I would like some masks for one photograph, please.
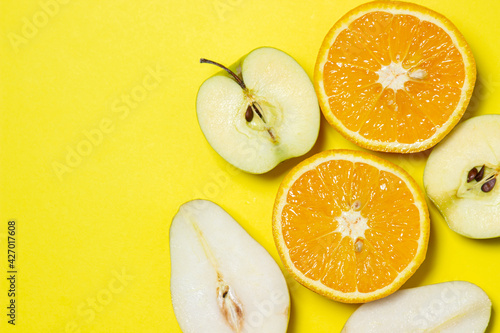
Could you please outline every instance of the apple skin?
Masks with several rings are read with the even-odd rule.
[[[220,156],[235,167],[249,173],[258,174],[268,172],[284,160],[306,154],[314,145],[318,136],[320,124],[320,109],[314,88],[310,79],[303,69],[292,57],[277,49],[268,47],[263,47],[254,50],[229,67],[234,72],[242,77],[247,89],[243,90],[233,78],[224,70],[207,79],[201,86],[197,95],[196,108],[199,125],[207,141]],[[261,106],[265,124],[255,112],[252,121],[246,122],[245,113],[252,100]]]
[[[468,172],[475,166],[478,170],[483,164],[488,169],[487,173],[491,174],[496,168],[497,174],[500,169],[500,115],[483,115],[468,119],[455,127],[449,135],[435,147],[429,157],[425,167],[423,181],[427,195],[434,203],[452,230],[466,237],[479,239],[500,237],[500,181],[490,192],[486,193],[480,190],[481,184],[475,181],[467,183]],[[484,181],[488,178],[485,173]]]

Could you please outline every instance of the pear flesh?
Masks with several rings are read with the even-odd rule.
[[[235,73],[240,74],[245,88],[230,75],[223,71],[205,81],[200,88],[197,96],[196,107],[199,125],[208,142],[217,153],[229,163],[246,172],[258,174],[269,171],[284,160],[305,154],[312,148],[318,136],[320,121],[320,111],[318,101],[311,80],[300,65],[292,57],[275,48],[263,47],[250,52],[241,62],[232,66]]]
[[[500,182],[496,179],[500,171],[500,115],[484,115],[472,118],[460,124],[440,143],[433,150],[427,161],[424,173],[424,186],[428,196],[435,204],[442,214],[451,229],[460,234],[472,238],[491,238],[500,236]],[[479,180],[468,181],[469,173],[474,167],[478,173],[484,165],[484,176]],[[487,188],[487,186],[495,182],[493,187]]]
[[[397,291],[388,297],[362,305],[353,313],[346,323],[342,331],[343,333],[358,332],[382,333],[393,332],[442,332],[457,333],[484,332],[488,325],[491,313],[491,302],[486,293],[479,287],[471,283],[463,281],[454,281]]]
[[[246,232],[229,214],[216,204],[205,200],[193,200],[182,205],[173,220],[170,231],[171,281],[170,279],[172,303],[177,320],[184,333],[212,332],[217,333],[249,333],[253,332],[274,333],[286,332],[289,316],[290,302],[288,288],[284,277],[280,269],[269,253]]]

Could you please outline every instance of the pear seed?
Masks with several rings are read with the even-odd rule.
[[[219,274],[218,278],[217,297],[217,301],[222,314],[224,318],[234,332],[240,332],[243,325],[244,317],[243,309],[241,304],[235,295],[230,290],[230,288],[225,282]]]
[[[486,193],[491,191],[494,187],[496,183],[496,178],[492,178],[482,185],[481,190]]]
[[[474,180],[476,176],[478,173],[477,169],[475,167],[471,169],[468,174],[467,179],[467,183],[469,183]]]

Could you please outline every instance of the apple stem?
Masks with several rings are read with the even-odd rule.
[[[235,73],[225,66],[221,64],[214,61],[203,58],[200,58],[200,63],[206,63],[211,64],[217,66],[221,68],[231,75],[234,79],[240,86],[243,90],[247,90],[246,86],[243,80]],[[252,102],[247,109],[245,114],[245,118],[249,123],[253,119],[253,115],[252,110],[256,113],[263,122],[263,123],[267,123],[266,122],[261,111],[262,109],[257,102]],[[270,128],[267,131],[271,137],[272,141],[276,143],[276,139]]]
[[[232,71],[228,68],[221,64],[204,58],[200,58],[200,63],[206,63],[215,65],[223,69],[231,75],[240,86],[242,89],[246,89],[246,86],[242,79]]]

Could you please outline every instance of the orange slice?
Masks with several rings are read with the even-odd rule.
[[[361,146],[371,150],[408,153],[422,151],[435,145],[458,123],[468,105],[474,86],[476,75],[475,61],[467,43],[455,26],[443,16],[422,6],[398,1],[374,1],[360,6],[350,11],[335,24],[325,38],[319,52],[314,73],[314,82],[322,110],[329,123],[348,139]]]
[[[331,150],[314,155],[298,165],[285,177],[278,191],[273,214],[273,235],[280,256],[286,268],[297,281],[314,291],[335,300],[350,303],[367,302],[387,296],[398,289],[416,270],[425,259],[430,227],[428,211],[423,194],[413,179],[400,167],[367,153],[347,150]]]

